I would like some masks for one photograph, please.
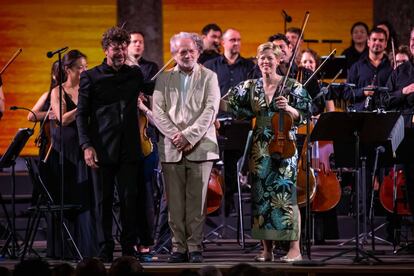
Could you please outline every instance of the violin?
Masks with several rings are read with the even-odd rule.
[[[402,170],[398,170],[395,176],[395,169],[391,169],[390,173],[384,177],[380,190],[380,201],[384,208],[388,211],[392,213],[396,213],[400,215],[411,215],[411,213],[408,202],[408,196],[405,176]],[[396,201],[396,207],[394,205]],[[394,197],[396,199],[394,202]]]
[[[290,136],[290,131],[293,125],[293,120],[292,116],[288,113],[280,109],[280,110],[273,115],[271,121],[272,126],[274,134],[273,138],[270,142],[268,148],[270,156],[275,159],[285,159],[293,156],[296,151],[296,147],[294,141]]]
[[[149,156],[152,153],[153,149],[153,145],[151,139],[147,136],[148,120],[147,115],[143,114],[140,112],[138,117],[139,127],[140,138],[141,150],[144,156],[145,157]]]
[[[147,130],[149,121],[147,116],[143,112],[139,112],[138,119],[139,127],[140,141],[142,154],[146,157],[152,153],[153,149],[153,145],[151,140],[147,135]],[[170,59],[151,79],[151,81],[154,81],[158,76],[160,74],[165,70],[174,59],[175,58],[170,58]]]
[[[293,125],[293,119],[291,115],[283,110],[279,109],[279,111],[274,114],[271,121],[274,134],[273,138],[270,142],[268,148],[270,156],[275,159],[283,159],[291,157],[296,153],[296,147],[294,141],[290,137],[289,133]],[[299,43],[297,43],[293,54],[290,61],[289,66],[286,73],[284,78],[283,83],[279,88],[278,96],[284,96],[288,98],[289,93],[289,89],[286,89],[286,86],[289,75],[299,49]],[[302,39],[305,27],[309,18],[309,12],[306,12],[304,21],[301,28],[301,33],[298,39],[299,42]]]

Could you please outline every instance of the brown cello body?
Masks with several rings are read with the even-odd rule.
[[[402,170],[398,170],[396,178],[396,189],[397,187],[396,195],[396,200],[397,204],[396,208],[397,214],[402,215],[411,215],[411,213],[408,202],[408,196],[407,192],[405,176]],[[384,208],[389,212],[394,213],[394,177],[395,173],[392,169],[389,174],[385,176],[381,185],[380,192],[380,201]]]
[[[279,111],[274,114],[271,121],[274,134],[274,138],[269,144],[268,148],[270,156],[275,159],[285,159],[291,157],[295,154],[296,148],[294,141],[291,137],[289,133],[293,125],[293,120],[292,116],[288,113],[283,111]]]
[[[210,214],[215,211],[220,207],[223,196],[222,181],[222,175],[220,174],[220,170],[216,168],[212,168],[208,185],[207,194],[207,214]]]
[[[333,146],[332,142],[326,141],[318,141],[315,148],[318,152],[318,155],[312,160],[314,168],[317,170],[316,182],[317,180],[316,189],[316,193],[312,203],[312,211],[317,212],[322,212],[327,211],[335,207],[339,203],[341,196],[341,187],[338,179],[335,173],[331,170],[330,165],[329,158],[333,152]]]
[[[306,188],[307,182],[306,168],[307,152],[308,137],[306,137],[302,150],[298,163],[297,182],[296,193],[297,191],[297,202],[300,207],[302,207],[306,204],[307,200],[307,192]],[[309,189],[310,193],[309,197],[311,202],[312,202],[315,196],[316,192],[316,180],[313,168],[310,166],[309,177]]]

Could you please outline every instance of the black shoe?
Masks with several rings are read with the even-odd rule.
[[[187,255],[186,253],[174,252],[170,255],[170,256],[168,260],[169,263],[183,263],[188,261]]]
[[[189,262],[192,263],[201,263],[203,262],[203,258],[202,253],[198,251],[193,251],[195,252],[190,252],[189,255]]]

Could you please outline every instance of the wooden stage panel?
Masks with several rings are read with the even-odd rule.
[[[334,275],[414,275],[414,256],[405,253],[400,255],[392,254],[392,247],[378,244],[377,250],[385,250],[386,255],[376,255],[385,263],[381,264],[362,262],[353,264],[354,253],[352,252],[342,257],[331,260],[320,266],[295,266],[291,264],[282,263],[277,259],[285,253],[277,250],[274,262],[257,263],[253,261],[254,256],[259,253],[259,249],[249,250],[242,250],[235,242],[235,240],[219,240],[219,243],[206,244],[204,254],[204,263],[198,264],[185,263],[177,264],[169,264],[167,261],[168,255],[157,255],[157,261],[150,263],[143,263],[144,271],[150,275],[178,275],[183,269],[190,269],[197,272],[201,267],[209,265],[215,266],[221,270],[224,276],[228,272],[231,267],[241,263],[247,263],[258,268],[267,275]],[[331,241],[328,245],[312,247],[312,259],[319,260],[353,247],[347,246],[340,247],[336,245],[342,241]],[[18,261],[14,260],[4,259],[0,261],[0,265],[12,269]],[[35,242],[35,250],[44,250],[45,242]],[[63,261],[46,259],[53,267]],[[249,240],[247,244],[248,248],[255,246],[257,241]],[[77,263],[67,261],[67,262],[76,268]],[[115,257],[119,256],[121,252],[117,251]],[[108,270],[111,264],[107,263],[106,267]],[[366,245],[366,250],[370,247]],[[115,247],[120,250],[119,246]]]

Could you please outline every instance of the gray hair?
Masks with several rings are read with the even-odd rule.
[[[196,41],[196,45],[198,49],[198,50],[200,53],[203,52],[204,44],[203,45],[203,40],[199,34],[195,33],[191,33],[193,36],[195,43]]]
[[[198,50],[199,50],[199,46],[198,45],[197,40],[194,35],[194,33],[182,32],[179,33],[174,35],[173,35],[170,40],[170,50],[172,54],[175,54],[177,51],[177,44],[178,40],[183,39],[191,39]]]

